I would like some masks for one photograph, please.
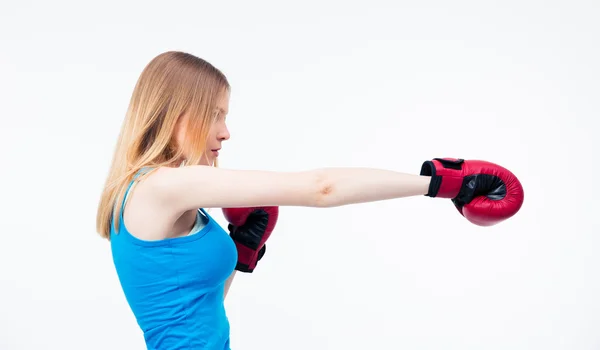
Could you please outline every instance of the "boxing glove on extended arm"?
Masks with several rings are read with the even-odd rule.
[[[523,203],[524,195],[523,187],[515,175],[508,170],[496,164],[479,160],[469,160],[449,158],[435,158],[422,164],[420,175],[431,176],[431,180],[428,192],[425,196],[444,198],[450,198],[460,213],[469,221],[480,226],[492,226],[515,215],[520,209]]]
[[[238,261],[235,269],[242,272],[252,273],[258,262],[263,256],[266,250],[266,242],[270,236],[277,222],[279,207],[255,207],[253,208],[222,208],[225,219],[229,222],[228,228],[230,232],[230,236],[233,240],[236,246],[238,254]]]

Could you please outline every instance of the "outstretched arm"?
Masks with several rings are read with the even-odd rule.
[[[203,166],[187,166],[179,168],[162,168],[146,181],[153,182],[155,189],[154,193],[158,194],[169,209],[180,213],[199,207],[221,208],[267,206],[332,207],[428,194],[431,177],[404,173],[388,170],[369,168],[325,168],[300,172],[283,172],[240,170],[233,170]]]

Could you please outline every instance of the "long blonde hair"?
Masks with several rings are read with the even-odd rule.
[[[216,102],[221,94],[229,91],[230,87],[224,74],[205,60],[184,52],[170,51],[159,55],[149,62],[142,72],[135,86],[126,115],[121,129],[109,172],[101,197],[97,212],[96,227],[98,233],[104,238],[110,240],[111,223],[118,230],[120,212],[123,198],[130,182],[138,171],[145,167],[157,168],[163,166],[171,166],[182,159],[183,149],[176,144],[175,136],[176,124],[184,114],[189,115],[185,147],[190,152],[185,164],[198,164],[205,153],[208,134],[215,117]]]

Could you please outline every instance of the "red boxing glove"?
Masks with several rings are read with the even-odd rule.
[[[426,196],[444,198],[450,198],[460,213],[469,221],[480,226],[492,226],[515,215],[520,209],[524,200],[524,191],[520,182],[513,173],[503,167],[489,162],[477,160],[468,160],[449,158],[435,158],[422,164],[420,175],[431,176],[431,182]]]
[[[265,243],[270,236],[276,224],[278,217],[278,207],[256,207],[252,208],[222,208],[225,219],[229,222],[228,228],[230,232],[230,236],[233,240],[236,246],[238,254],[238,261],[235,269],[242,272],[252,273],[255,268],[257,263],[262,257],[266,251],[266,247]]]

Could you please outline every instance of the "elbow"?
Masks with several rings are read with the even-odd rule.
[[[315,183],[314,191],[311,191],[314,195],[313,205],[312,206],[320,208],[328,208],[335,207],[336,203],[334,193],[334,182],[327,172],[323,170],[315,172],[314,185]]]

